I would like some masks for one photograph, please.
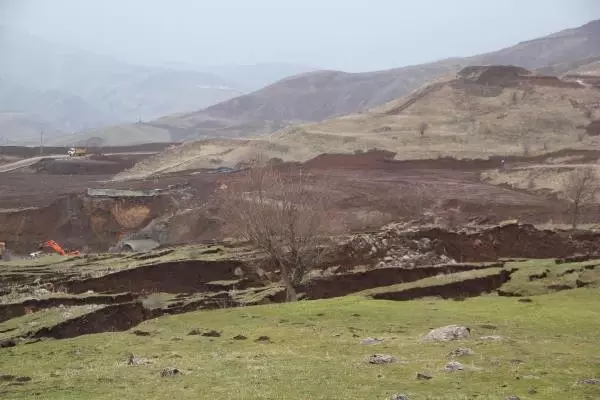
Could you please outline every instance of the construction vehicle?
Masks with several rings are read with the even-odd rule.
[[[65,251],[62,246],[59,245],[56,241],[52,240],[48,240],[39,247],[42,248],[50,248],[60,255],[63,256],[78,256],[82,254],[77,250],[73,251]]]
[[[68,150],[67,154],[72,157],[85,156],[87,153],[87,148],[81,147],[72,147]]]

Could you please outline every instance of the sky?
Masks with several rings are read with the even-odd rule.
[[[175,64],[204,65],[245,65],[269,62],[287,62],[352,72],[385,69],[421,63],[456,56],[466,56],[498,49],[600,18],[600,0],[594,0],[263,0],[0,0],[0,24],[55,41],[95,52],[114,56],[128,62],[155,65]]]

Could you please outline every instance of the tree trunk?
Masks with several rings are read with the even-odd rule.
[[[297,301],[297,293],[296,289],[289,279],[284,279],[284,285],[286,293],[286,302],[293,302]]]
[[[579,217],[579,204],[575,203],[573,205],[572,213],[572,217],[571,221],[572,225],[572,229],[575,230],[577,228]]]

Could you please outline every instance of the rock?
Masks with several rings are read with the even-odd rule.
[[[22,382],[20,383],[29,382],[33,379],[32,378],[28,376],[24,376],[22,377],[18,377],[14,380],[17,382]]]
[[[587,378],[589,379],[585,379],[579,382],[581,383],[579,384],[594,385],[600,384],[600,379],[592,378]]]
[[[39,289],[34,289],[32,294],[37,297],[40,297],[49,295],[51,293],[48,289],[42,288],[37,288]]]
[[[161,371],[161,377],[166,377],[177,376],[182,375],[182,373],[179,369],[170,367],[168,368],[166,368]]]
[[[269,336],[261,336],[255,340],[255,342],[264,343],[272,343],[272,342]]]
[[[532,389],[529,389],[528,393],[531,394],[537,394],[537,390],[534,388],[530,388]]]
[[[460,371],[464,370],[464,366],[459,362],[455,361],[451,361],[445,365],[444,370],[448,372],[453,372]]]
[[[520,397],[515,395],[510,395],[505,398],[505,400],[520,400]]]
[[[127,364],[130,365],[136,365],[134,366],[150,364],[150,362],[148,359],[144,358],[136,357],[132,354],[130,354],[128,358],[128,360]]]
[[[384,364],[390,364],[396,361],[396,360],[393,356],[386,354],[375,354],[368,357],[367,358],[367,362],[371,364],[381,365]]]
[[[433,376],[427,373],[417,373],[416,378],[420,380],[430,380],[434,377]]]
[[[503,338],[503,337],[498,335],[491,335],[487,336],[483,336],[478,339],[482,340],[497,341],[504,339]]]
[[[232,338],[234,340],[246,340],[247,338],[246,336],[242,335],[237,335]]]
[[[361,344],[366,345],[373,345],[382,343],[384,340],[376,338],[368,337],[361,340]]]
[[[492,324],[482,324],[478,326],[483,329],[494,330],[498,327]]]
[[[422,340],[423,342],[440,341],[444,342],[446,341],[459,340],[468,338],[470,335],[470,330],[468,327],[457,325],[451,325],[442,327],[431,330]]]
[[[468,348],[458,348],[449,353],[448,356],[453,357],[458,357],[469,356],[474,354],[474,352],[472,349]]]
[[[408,395],[399,393],[395,394],[393,394],[390,399],[391,400],[409,400],[409,399]]]
[[[15,380],[17,377],[13,375],[7,374],[0,374],[0,381],[2,381],[7,382]]]

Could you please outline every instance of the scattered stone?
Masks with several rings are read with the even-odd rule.
[[[517,365],[524,364],[524,361],[519,359],[513,359],[509,361],[511,362],[511,364]]]
[[[520,400],[520,397],[515,395],[510,395],[505,398],[505,400]]]
[[[247,338],[246,336],[242,335],[237,335],[232,338],[234,340],[246,340]]]
[[[325,316],[325,313],[320,313],[316,314],[316,316],[320,317]]]
[[[370,337],[368,337],[361,340],[361,344],[366,345],[373,345],[382,343],[384,340],[376,338]]]
[[[480,340],[487,340],[494,341],[498,341],[503,339],[503,337],[498,335],[491,335],[487,336],[482,336],[481,335]]]
[[[177,376],[182,375],[182,373],[179,369],[170,367],[162,370],[160,375],[162,376],[160,377],[166,377]]]
[[[17,382],[22,382],[20,383],[29,382],[33,379],[32,378],[28,376],[24,376],[22,377],[18,377],[14,380]]]
[[[478,326],[483,329],[494,330],[498,327],[492,324],[482,324]]]
[[[527,303],[532,303],[533,301],[532,299],[528,298],[522,298],[518,300],[518,302]]]
[[[132,332],[134,335],[144,337],[151,336],[151,333],[147,331],[137,330],[136,330]]]
[[[264,343],[272,343],[272,342],[269,336],[261,336],[255,340],[255,342]]]
[[[96,293],[92,290],[89,290],[84,293],[90,295]]]
[[[396,360],[393,356],[386,354],[376,354],[372,355],[367,358],[367,362],[371,364],[381,365],[384,364],[390,364],[396,361]]]
[[[457,348],[448,354],[449,357],[458,357],[469,356],[474,354],[474,352],[472,349],[468,348]]]
[[[361,315],[357,313],[355,313],[351,315],[353,316],[351,317],[360,317]]]
[[[587,378],[589,379],[585,379],[579,382],[582,384],[591,385],[595,385],[600,384],[600,379],[592,378]]]
[[[537,390],[535,388],[531,388],[528,392],[530,394],[537,394]]]
[[[468,327],[457,325],[448,325],[450,326],[441,327],[432,330],[421,340],[425,342],[434,341],[441,341],[443,342],[448,341],[465,339],[470,336],[470,330]]]
[[[173,341],[183,341],[183,338],[179,337],[174,337],[170,340]]]
[[[343,335],[340,333],[336,333],[331,336],[335,337],[340,337]]]
[[[444,368],[446,372],[453,372],[460,371],[464,370],[464,366],[459,362],[455,361],[450,361],[452,362],[447,363]]]
[[[426,373],[417,373],[416,378],[420,380],[430,380],[434,377],[430,374]]]
[[[408,395],[399,393],[395,394],[393,394],[390,399],[391,400],[409,400],[409,399]]]
[[[150,364],[150,362],[148,359],[144,358],[136,357],[132,354],[130,354],[128,358],[127,366],[128,365],[134,365],[136,366]]]

